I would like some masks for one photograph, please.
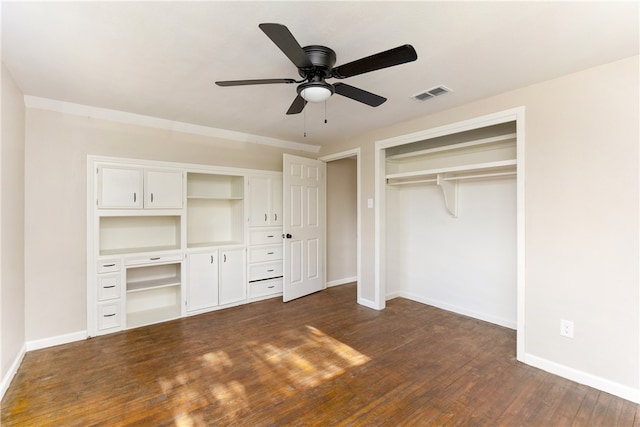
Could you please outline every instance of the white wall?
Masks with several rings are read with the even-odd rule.
[[[1,115],[0,166],[0,335],[0,398],[6,389],[24,352],[25,338],[25,291],[24,250],[24,179],[25,113],[23,95],[3,63],[0,77],[2,81]]]
[[[26,341],[31,342],[86,331],[86,212],[87,208],[86,173],[87,154],[109,156],[282,171],[282,149],[263,145],[225,140],[173,131],[119,123],[31,108],[27,108],[26,113],[25,247],[26,279]],[[309,153],[287,151],[297,155],[309,157]]]
[[[326,280],[329,285],[346,283],[357,277],[357,164],[355,158],[347,158],[327,162],[327,180],[326,184],[327,204],[326,232],[327,240],[327,264],[326,268],[327,274]]]
[[[458,217],[454,217],[447,211],[441,189],[434,184],[404,185],[392,192],[391,203],[395,203],[394,213],[386,217],[387,230],[393,233],[386,247],[388,253],[393,255],[387,260],[387,271],[394,271],[392,292],[438,307],[454,311],[515,329],[516,325],[516,191],[515,178],[475,181],[459,181],[458,186]],[[399,278],[397,270],[403,271]]]
[[[323,148],[321,156],[361,147],[362,191],[360,203],[362,215],[362,269],[363,297],[375,301],[374,211],[366,208],[366,199],[375,196],[374,142],[469,119],[525,105],[525,211],[526,215],[525,234],[526,259],[525,276],[525,349],[529,362],[585,377],[589,376],[619,394],[640,399],[640,338],[639,163],[639,61],[635,56],[481,100],[453,109],[381,129]],[[559,335],[560,318],[575,321],[575,339],[567,339]]]

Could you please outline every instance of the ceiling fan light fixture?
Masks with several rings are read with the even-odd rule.
[[[302,84],[298,87],[298,92],[301,97],[306,101],[311,102],[323,102],[330,98],[334,94],[334,89],[332,85],[325,82],[310,82]]]

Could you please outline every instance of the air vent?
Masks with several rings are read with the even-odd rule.
[[[410,97],[421,101],[425,101],[452,91],[450,89],[444,86],[438,86],[427,90],[414,95]]]

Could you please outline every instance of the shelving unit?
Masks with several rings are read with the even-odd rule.
[[[281,244],[281,174],[269,171],[223,168],[156,161],[89,156],[87,164],[87,330],[89,336],[101,335],[249,302],[282,292],[281,280],[250,287],[248,281],[247,242],[253,235],[252,244]],[[250,224],[249,204],[260,211],[260,227]],[[248,191],[249,177],[260,177],[262,186],[253,193]],[[281,254],[271,260],[281,270]],[[256,263],[257,252],[252,253],[252,264]]]
[[[99,255],[103,256],[147,252],[174,250],[181,249],[180,216],[100,216],[99,221]]]
[[[168,264],[149,265],[130,267],[126,269],[126,327],[135,327],[170,320],[181,316],[181,261]]]
[[[196,173],[187,173],[187,247],[192,248],[239,244],[244,243],[244,176],[239,176]]]
[[[456,218],[458,214],[458,181],[510,177],[516,175],[516,133],[509,133],[481,138],[449,145],[443,145],[414,151],[388,155],[386,159],[386,181],[388,185],[435,184],[439,186],[443,193],[446,209]]]

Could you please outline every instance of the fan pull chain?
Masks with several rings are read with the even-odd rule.
[[[303,110],[303,125],[304,135],[305,139],[307,137],[306,128],[306,110],[307,109]]]
[[[327,103],[325,100],[324,105],[324,111],[325,115],[324,122],[326,124],[328,123],[327,118]]]

